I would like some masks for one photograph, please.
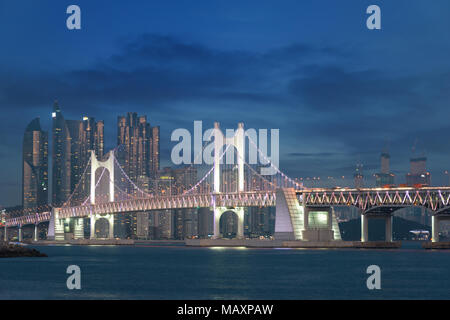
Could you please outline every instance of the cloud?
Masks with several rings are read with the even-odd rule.
[[[58,99],[67,118],[89,115],[106,121],[106,146],[114,147],[117,115],[129,111],[147,114],[152,124],[162,126],[162,162],[170,156],[170,131],[176,128],[191,125],[193,120],[204,120],[206,126],[216,120],[233,129],[238,121],[245,121],[246,127],[280,128],[281,148],[285,151],[281,163],[291,175],[318,175],[322,171],[342,175],[351,173],[358,154],[362,154],[362,161],[369,164],[367,170],[375,170],[373,164],[387,137],[392,137],[393,162],[405,166],[415,134],[421,136],[432,160],[444,146],[450,149],[450,143],[443,139],[449,129],[446,114],[450,97],[450,74],[448,70],[430,71],[425,74],[393,74],[387,68],[374,66],[363,68],[352,63],[358,52],[348,52],[345,47],[317,46],[305,43],[297,43],[263,52],[220,50],[167,35],[145,34],[122,43],[115,53],[89,66],[70,70],[49,70],[44,74],[0,71],[0,106],[9,112],[2,114],[4,125],[0,129],[3,144],[18,154],[24,128],[30,120],[40,114],[49,114],[53,100]],[[2,163],[16,160],[6,159],[2,153]],[[445,163],[445,156],[439,156],[439,163]],[[13,123],[5,118],[18,119]]]

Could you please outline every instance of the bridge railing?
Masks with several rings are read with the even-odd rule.
[[[385,188],[341,189],[324,189],[320,188],[312,189],[304,189],[297,192],[298,199],[308,205],[341,205],[354,206],[364,210],[377,206],[422,206],[434,211],[438,211],[448,207],[450,203],[450,187],[428,187],[424,188]]]
[[[427,187],[425,188],[374,188],[352,189],[348,188],[330,189],[321,188],[296,190],[299,202],[309,206],[337,206],[341,205],[352,206],[365,210],[378,206],[395,206],[399,207],[414,206],[422,206],[438,213],[450,208],[450,187]],[[156,210],[192,208],[222,206],[226,207],[245,206],[274,206],[276,202],[276,191],[254,191],[249,192],[164,196],[160,196],[96,204],[88,204],[80,206],[59,208],[59,218],[84,217],[93,214],[102,214]],[[51,220],[51,211],[6,218],[5,223],[6,227],[13,226],[39,223]]]
[[[42,212],[40,213],[30,214],[22,216],[10,218],[5,219],[5,225],[8,227],[16,226],[20,226],[30,224],[37,224],[43,222],[49,221],[51,218],[51,212]]]
[[[229,207],[244,206],[275,206],[275,192],[259,191],[257,192],[225,193],[213,194],[186,195],[166,196],[119,201],[113,202],[59,209],[59,217],[63,218],[89,216],[91,214],[105,214],[140,211],[172,209],[195,208],[221,206]]]

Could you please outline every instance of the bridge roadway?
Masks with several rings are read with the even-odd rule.
[[[361,189],[339,188],[316,188],[297,190],[296,194],[300,204],[307,206],[354,206],[362,210],[362,214],[376,214],[384,209],[392,211],[409,206],[421,206],[431,210],[435,215],[450,215],[450,187],[427,187],[425,188],[365,188]],[[88,217],[93,214],[112,214],[156,210],[213,207],[249,207],[254,206],[261,207],[276,206],[276,191],[255,191],[251,192],[192,195],[162,196],[102,203],[71,207],[57,208],[59,218],[65,218]],[[5,224],[8,227],[20,226],[45,222],[51,220],[51,212],[42,212],[6,219]]]
[[[300,190],[286,189],[295,192],[297,204],[306,208],[345,206],[353,206],[360,209],[362,216],[362,241],[368,241],[368,218],[379,217],[386,217],[386,234],[392,235],[392,223],[391,218],[393,211],[410,206],[420,206],[429,209],[432,214],[432,227],[433,239],[438,239],[439,229],[439,221],[450,220],[450,187],[427,187],[425,188],[366,188],[360,189],[338,188],[329,189],[323,188],[304,189]],[[193,208],[200,208],[205,207],[210,208],[261,207],[276,206],[276,190],[232,193],[217,193],[198,195],[185,195],[161,196],[93,204],[72,207],[58,208],[53,208],[51,212],[44,212],[9,218],[4,220],[5,228],[10,227],[19,227],[19,233],[22,226],[33,223],[36,227],[40,223],[49,221],[54,217],[60,219],[73,218],[98,217],[106,214],[111,218],[113,214],[157,210]],[[291,219],[295,219],[291,214]]]
[[[297,195],[300,203],[304,203],[307,206],[353,206],[359,208],[363,214],[370,214],[382,211],[383,208],[398,209],[410,206],[419,206],[424,207],[434,212],[434,214],[447,214],[450,210],[450,187],[425,187],[421,188],[401,187],[395,188],[363,188],[359,189],[341,188],[335,188],[331,189],[323,188],[316,188],[297,191]]]
[[[54,208],[58,213],[58,218],[71,218],[88,217],[93,214],[101,215],[156,210],[193,208],[212,207],[226,207],[275,206],[275,191],[256,191],[252,192],[230,193],[195,195],[185,195],[163,196],[145,198],[94,204],[95,205],[88,204],[80,206],[61,208]],[[44,212],[6,219],[6,226],[8,227],[45,222],[51,220],[51,212]]]

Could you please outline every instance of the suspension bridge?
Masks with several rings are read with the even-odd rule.
[[[120,147],[111,151],[102,159],[97,159],[93,151],[75,190],[63,205],[46,210],[28,210],[22,214],[11,216],[3,215],[4,237],[8,240],[8,228],[18,228],[18,240],[22,242],[22,227],[26,225],[34,225],[34,240],[38,241],[38,224],[49,221],[47,239],[65,240],[65,223],[69,220],[74,219],[73,235],[74,239],[84,239],[84,219],[90,219],[90,238],[94,239],[96,235],[95,229],[97,221],[105,218],[109,225],[108,239],[114,238],[114,217],[121,214],[171,209],[208,208],[214,213],[214,239],[220,239],[220,218],[226,212],[232,211],[237,217],[237,238],[244,238],[244,207],[276,207],[275,231],[274,238],[280,240],[319,241],[340,241],[341,236],[334,212],[335,206],[353,206],[359,209],[361,214],[361,242],[368,242],[368,220],[372,218],[385,218],[386,241],[392,241],[392,217],[396,210],[412,206],[426,207],[432,214],[432,242],[439,242],[440,221],[450,220],[450,187],[396,188],[305,188],[302,184],[283,173],[258,146],[251,136],[245,133],[243,122],[239,124],[233,135],[225,137],[217,122],[208,139],[214,137],[212,152],[214,160],[212,166],[204,168],[200,179],[177,179],[183,183],[175,183],[168,188],[144,188],[128,177],[117,155],[120,151]],[[246,157],[246,140],[257,152],[261,164],[272,167],[274,175],[264,176],[258,171],[258,166],[250,165]],[[184,170],[187,174],[194,164]],[[208,147],[203,146],[201,153]]]

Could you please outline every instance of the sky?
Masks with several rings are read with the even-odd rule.
[[[106,149],[115,147],[117,116],[131,111],[148,116],[150,123],[161,127],[161,162],[170,167],[170,152],[175,143],[170,141],[171,132],[179,127],[193,131],[193,120],[202,120],[205,129],[218,120],[223,128],[236,128],[238,122],[243,121],[246,128],[280,129],[280,169],[292,177],[346,177],[344,184],[351,185],[356,162],[362,162],[368,186],[374,183],[373,173],[379,171],[380,153],[387,149],[391,155],[391,169],[396,175],[396,183],[404,183],[414,144],[416,155],[426,154],[433,184],[449,184],[449,178],[443,172],[450,169],[450,122],[450,36],[450,1],[401,0],[389,1],[370,0],[253,1],[219,0],[173,1],[102,1],[0,0],[0,180],[0,207],[21,204],[22,143],[25,126],[36,117],[40,117],[43,129],[51,132],[51,113],[54,100],[58,100],[65,119],[78,119],[88,115],[105,121]],[[366,8],[373,3],[381,7],[381,30],[368,30]],[[81,30],[68,30],[66,8],[74,3],[81,8]]]

